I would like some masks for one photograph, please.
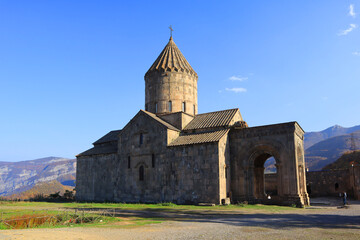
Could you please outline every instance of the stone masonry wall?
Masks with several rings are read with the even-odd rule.
[[[76,184],[76,199],[79,201],[112,201],[114,196],[114,180],[113,182],[115,172],[113,172],[114,166],[117,162],[117,154],[103,154],[101,155],[95,155],[87,157],[78,157],[77,161]]]
[[[169,109],[168,105],[170,100],[172,103],[172,112],[178,112],[182,111],[182,103],[185,102],[185,112],[191,115],[196,115],[198,110],[197,99],[197,76],[188,74],[181,72],[153,72],[145,77],[145,110],[152,112],[152,113],[169,113]],[[156,103],[157,105],[157,112],[156,111]],[[195,111],[193,110],[195,105]]]
[[[131,121],[130,125],[125,127],[120,135],[119,148],[119,159],[117,164],[112,171],[114,172],[116,189],[114,195],[114,201],[125,202],[163,202],[190,203],[207,202],[220,203],[219,194],[219,170],[218,166],[219,158],[218,146],[217,143],[190,145],[175,147],[167,147],[168,138],[176,135],[175,131],[169,130],[165,127],[155,122],[143,113]],[[140,178],[140,167],[144,167],[144,180]],[[143,143],[140,145],[140,133],[143,137]]]
[[[277,173],[268,173],[266,174],[265,175],[265,190],[266,194],[272,196],[277,195]]]
[[[297,148],[302,146],[295,146],[296,133],[301,135],[302,132],[298,133],[298,125],[295,121],[289,123],[277,124],[264,126],[238,129],[236,127],[230,131],[231,172],[231,187],[233,194],[233,201],[261,201],[266,199],[264,181],[264,163],[268,158],[272,156],[276,159],[277,169],[278,198],[281,204],[287,204],[308,205],[308,198],[306,192],[301,193],[300,183],[302,178],[298,169],[301,160],[296,156]]]
[[[230,184],[231,175],[230,170],[230,147],[228,137],[228,135],[226,135],[218,142],[219,148],[219,167],[218,165],[219,171],[219,199],[221,200],[230,197],[231,193]]]
[[[159,115],[160,118],[176,127],[177,128],[181,130],[192,120],[193,120],[194,116],[192,115],[187,114],[183,112],[177,112],[175,113]]]
[[[353,195],[351,186],[350,181],[350,177],[349,170],[329,170],[327,171],[314,171],[306,173],[308,194],[312,197],[331,196],[337,197],[342,192],[346,191],[349,196]]]

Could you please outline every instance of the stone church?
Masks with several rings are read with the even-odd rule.
[[[248,127],[238,109],[231,109],[207,113],[198,114],[197,87],[198,76],[178,48],[171,37],[167,44],[145,75],[145,110],[140,110],[123,129],[111,131],[93,143],[94,147],[77,156],[76,189],[76,198],[80,201],[145,202],[173,202],[179,204],[193,204],[204,203],[225,204],[245,201],[256,203],[294,204],[301,206],[310,204],[306,188],[303,140],[304,132],[297,122],[291,122],[264,126]],[[276,162],[276,190],[269,195],[265,188],[264,163],[270,157],[274,157]]]

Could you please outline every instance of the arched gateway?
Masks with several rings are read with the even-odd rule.
[[[93,143],[95,147],[77,155],[76,198],[81,201],[149,202],[173,202],[181,204],[213,203],[218,204],[235,203],[240,201],[265,202],[288,204],[307,205],[309,201],[306,193],[303,150],[303,131],[296,122],[249,128],[237,108],[198,114],[197,84],[198,76],[182,54],[171,37],[163,50],[145,75],[145,110],[141,110],[120,130],[112,131]],[[264,163],[270,156],[275,158],[277,171],[275,188],[270,191],[265,187]]]
[[[308,195],[306,191],[304,154],[303,143],[303,136],[304,132],[296,122],[287,123],[248,128],[241,128],[233,127],[229,135],[230,141],[231,177],[232,202],[238,202],[245,201],[267,203],[308,205],[309,201]],[[275,157],[276,175],[276,196],[270,196],[265,193],[264,163],[270,157]]]

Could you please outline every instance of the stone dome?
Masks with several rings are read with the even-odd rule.
[[[176,45],[171,36],[168,43],[155,61],[145,75],[146,76],[152,72],[156,71],[157,72],[184,72],[188,74],[197,76],[197,74],[193,69],[181,52]]]

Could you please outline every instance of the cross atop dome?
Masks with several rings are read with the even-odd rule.
[[[169,26],[170,32],[170,38],[172,38],[172,32],[175,30],[173,30],[171,25]]]

